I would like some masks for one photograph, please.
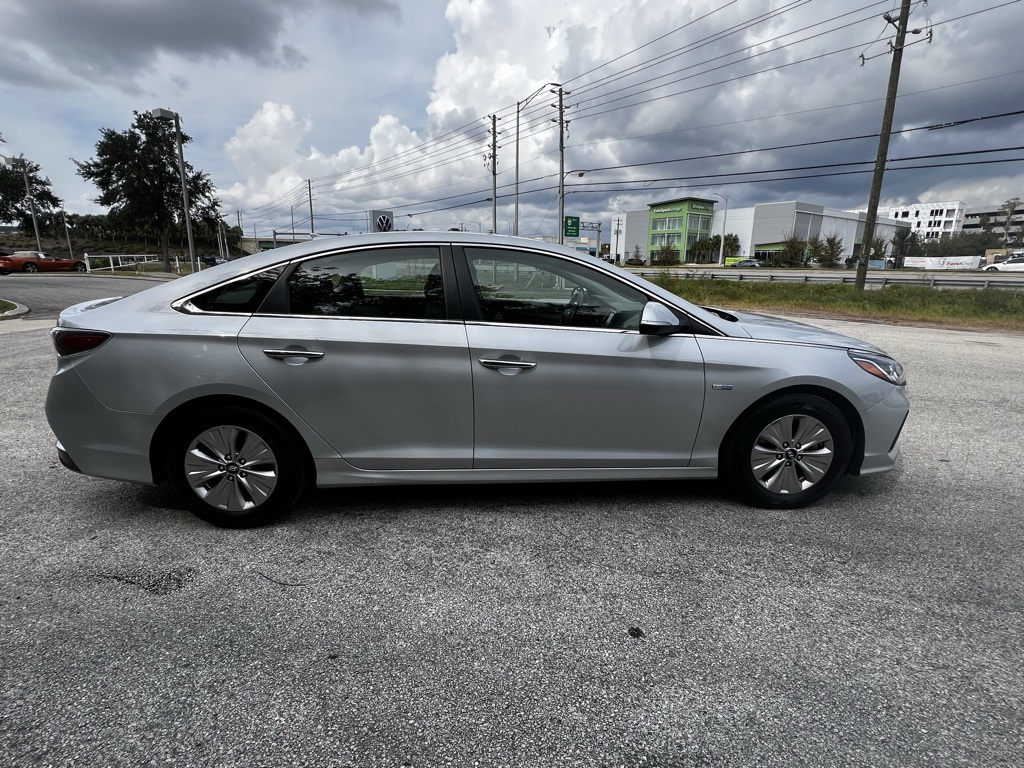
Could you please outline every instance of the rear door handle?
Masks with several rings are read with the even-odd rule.
[[[316,360],[324,356],[324,352],[291,349],[287,350],[275,349],[264,349],[262,353],[271,358],[281,360],[299,359],[299,358]]]
[[[537,366],[537,363],[519,360],[493,359],[483,358],[478,360],[484,367],[495,370],[506,369],[531,369]]]

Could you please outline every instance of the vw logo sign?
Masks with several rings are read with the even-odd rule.
[[[390,217],[386,215],[379,215],[376,220],[377,230],[381,232],[387,232],[392,230],[392,221]]]

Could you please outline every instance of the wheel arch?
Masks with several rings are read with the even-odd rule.
[[[828,401],[839,410],[849,426],[853,440],[850,462],[846,474],[859,475],[865,448],[865,438],[863,422],[858,412],[849,400],[835,390],[813,385],[795,385],[770,392],[752,403],[734,420],[719,445],[719,467],[723,466],[724,457],[722,453],[736,431],[740,429],[752,413],[770,402],[779,398],[794,395],[814,395]]]
[[[285,418],[275,410],[256,400],[236,395],[208,395],[181,403],[165,415],[154,432],[149,449],[149,459],[154,483],[160,483],[166,480],[162,457],[165,445],[173,433],[175,426],[181,422],[184,415],[192,411],[231,407],[245,407],[257,412],[274,421],[291,435],[301,447],[306,476],[309,480],[307,487],[316,487],[316,467],[307,443],[299,431]]]

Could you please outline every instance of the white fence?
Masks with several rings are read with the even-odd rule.
[[[117,270],[130,269],[140,273],[140,265],[162,261],[158,255],[148,254],[137,254],[131,255],[121,254],[91,255],[86,252],[83,256],[88,272],[109,270],[113,272]],[[109,266],[94,267],[91,262],[98,261],[108,262]]]

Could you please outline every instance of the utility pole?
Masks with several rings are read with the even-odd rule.
[[[491,124],[490,132],[491,134],[491,145],[489,153],[485,154],[485,162],[489,160],[492,179],[492,233],[497,234],[497,199],[496,186],[497,164],[497,137],[498,133],[496,125],[497,119],[497,115],[493,114],[490,116]]]
[[[613,259],[617,265],[619,262],[619,236],[622,232],[621,227],[621,218],[617,217],[614,221],[614,228],[613,232],[615,236]]]
[[[570,95],[560,85],[557,90],[558,98],[557,108],[559,117],[551,121],[559,123],[559,176],[558,199],[559,206],[558,219],[558,244],[564,244],[564,221],[565,217],[564,206],[564,181],[565,177],[564,158],[565,121],[564,116],[564,95]]]
[[[878,148],[872,181],[862,243],[861,253],[858,261],[855,285],[856,290],[863,291],[865,287],[868,264],[875,227],[895,108],[903,52],[910,12],[911,0],[902,0],[898,23],[893,21],[889,13],[884,16],[887,22],[896,26],[897,32],[890,72]]]
[[[34,195],[30,185],[27,169],[27,161],[23,156],[18,158],[9,158],[4,156],[6,163],[13,169],[20,166],[25,184],[26,194],[30,207],[38,251],[42,252],[41,240],[36,212]]]
[[[236,211],[237,219],[237,225],[240,233],[239,242],[239,246],[240,256],[245,256],[244,247],[243,249],[242,241],[244,236],[244,232],[242,227],[241,212],[240,210]]]
[[[311,180],[307,180],[308,194],[308,198],[310,214],[310,231],[311,235],[315,235],[315,227],[313,213],[312,195],[311,184]]]

